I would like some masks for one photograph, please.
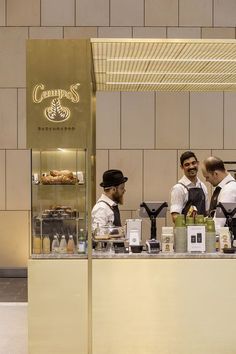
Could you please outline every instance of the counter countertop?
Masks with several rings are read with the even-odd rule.
[[[149,254],[145,251],[141,253],[115,253],[117,254],[111,253],[99,252],[93,251],[92,258],[95,259],[236,259],[236,253],[232,254],[227,254],[218,252],[214,253],[167,253]],[[33,254],[30,259],[87,259],[89,255],[71,254]]]

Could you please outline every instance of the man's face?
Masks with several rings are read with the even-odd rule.
[[[206,171],[205,167],[202,168],[202,173],[206,181],[210,183],[214,187],[218,185],[219,181],[218,180],[218,176],[216,172],[214,171],[215,172],[210,172]]]
[[[198,170],[198,166],[199,164],[194,157],[190,157],[189,159],[184,160],[183,165],[181,167],[183,170],[184,174],[187,178],[192,179],[194,177],[196,177]]]
[[[112,190],[112,197],[113,201],[114,201],[118,204],[123,204],[123,196],[126,190],[125,189],[125,183],[123,183],[118,186],[113,187]]]

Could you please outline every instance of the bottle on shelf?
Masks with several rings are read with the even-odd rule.
[[[75,245],[73,237],[73,235],[69,235],[69,239],[67,245],[67,253],[70,254],[74,254],[75,249]]]
[[[34,235],[33,238],[33,254],[40,254],[42,251],[42,247],[41,236],[39,235]]]
[[[45,235],[43,238],[43,253],[45,254],[49,254],[50,252],[50,240],[49,235]]]
[[[57,234],[55,234],[52,242],[52,253],[54,253],[54,254],[59,252],[59,242]]]
[[[67,253],[67,244],[65,236],[66,235],[62,235],[61,238],[59,246],[59,253],[63,254]]]
[[[85,254],[86,250],[86,238],[85,236],[84,229],[80,229],[78,241],[78,253],[81,254]]]

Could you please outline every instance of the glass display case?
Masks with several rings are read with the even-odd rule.
[[[31,253],[32,257],[59,257],[86,253],[87,216],[86,213],[87,207],[86,203],[87,199],[86,192],[86,149],[57,149],[37,150],[32,150],[32,232]]]

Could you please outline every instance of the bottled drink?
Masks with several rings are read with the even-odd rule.
[[[40,254],[42,250],[41,236],[39,235],[34,235],[33,238],[33,254]]]
[[[62,235],[61,238],[59,248],[59,252],[63,254],[66,253],[67,253],[67,243],[65,237],[65,235]]]
[[[83,229],[80,229],[78,241],[78,253],[81,254],[85,254],[86,250],[86,239],[85,234]]]
[[[49,254],[50,252],[50,240],[49,235],[45,235],[43,239],[43,253],[45,254]]]
[[[75,250],[75,244],[74,242],[73,235],[70,235],[69,238],[67,245],[67,253],[69,254],[73,254]]]
[[[56,236],[55,234],[52,242],[52,253],[58,253],[59,251],[59,242],[57,234]]]

